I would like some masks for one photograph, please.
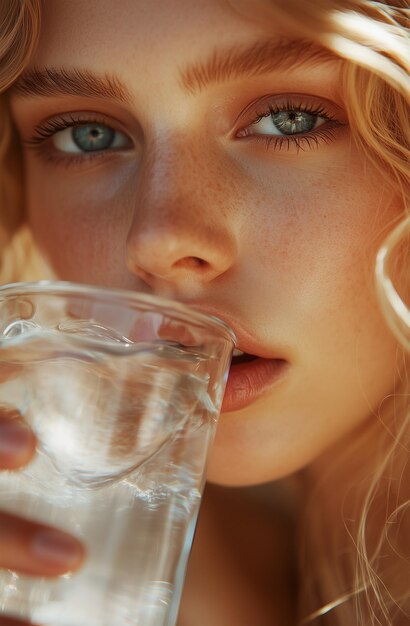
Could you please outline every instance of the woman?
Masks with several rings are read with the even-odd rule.
[[[227,486],[261,485],[274,480],[275,505],[271,510],[252,493],[210,487],[205,500],[180,613],[180,625],[303,623],[405,625],[409,620],[408,425],[406,355],[380,309],[373,279],[376,256],[385,238],[405,217],[409,193],[409,42],[407,2],[372,3],[365,0],[172,1],[123,0],[120,11],[113,0],[43,2],[40,30],[38,1],[5,2],[1,74],[3,118],[2,175],[4,231],[10,233],[19,218],[23,224],[5,253],[3,279],[54,276],[74,281],[113,286],[171,296],[224,319],[236,330],[244,357],[234,360],[209,469],[209,482]],[[59,574],[67,568],[81,565],[82,549],[54,531],[40,542],[34,538],[38,529],[5,516],[1,518],[1,566],[32,573]],[[19,455],[3,453],[2,467],[21,466],[33,453],[33,439],[24,429],[15,434],[5,416],[3,441],[20,442]],[[404,245],[392,263],[394,284],[405,295],[408,246]],[[283,550],[293,527],[281,513],[293,514],[299,583],[293,584],[292,548]],[[34,257],[22,269],[23,249],[36,249],[42,260],[34,268]],[[24,200],[17,196],[23,175]]]

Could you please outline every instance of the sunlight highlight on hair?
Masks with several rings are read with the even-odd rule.
[[[390,234],[379,251],[376,264],[376,281],[378,289],[379,298],[392,331],[409,352],[410,350],[410,311],[398,293],[394,285],[387,266],[390,259],[397,246],[402,240],[404,236],[410,234],[410,214],[406,219],[399,224]]]

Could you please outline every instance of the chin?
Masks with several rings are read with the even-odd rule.
[[[275,457],[273,456],[264,462],[258,455],[247,453],[241,454],[230,450],[226,453],[217,446],[211,451],[207,469],[207,481],[221,486],[232,487],[243,487],[259,485],[282,479],[293,474],[301,469],[301,464],[289,462],[289,459],[280,459],[276,458],[276,462],[272,461]]]
[[[273,407],[252,406],[237,412],[225,413],[221,415],[214,443],[210,452],[207,469],[207,481],[224,486],[249,486],[263,484],[285,478],[299,471],[309,465],[323,452],[326,442],[324,438],[313,439],[302,427],[299,420],[292,420],[292,416],[275,415]]]

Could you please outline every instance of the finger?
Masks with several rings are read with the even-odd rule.
[[[78,569],[81,565],[85,556],[85,550],[79,541],[65,532],[4,513],[0,513],[0,568],[13,570],[27,575],[53,577]]]
[[[0,469],[17,469],[27,464],[32,458],[35,452],[36,444],[36,440],[35,436],[27,424],[25,423],[20,414],[16,409],[2,405],[0,405]]]
[[[2,361],[0,364],[0,382],[4,382],[8,380],[12,379],[16,377],[21,373],[23,369],[23,365],[18,363],[8,363]]]
[[[33,624],[28,622],[19,620],[15,618],[13,618],[9,616],[1,616],[0,619],[0,626],[33,626]]]

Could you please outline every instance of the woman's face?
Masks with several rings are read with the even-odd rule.
[[[12,110],[25,148],[27,215],[35,237],[59,278],[172,296],[225,319],[238,333],[240,350],[263,358],[246,364],[234,365],[209,469],[210,479],[223,483],[244,484],[277,478],[310,462],[374,414],[394,383],[396,344],[387,331],[374,295],[373,270],[375,255],[383,236],[402,209],[352,141],[341,91],[341,62],[309,44],[294,41],[273,24],[251,23],[221,0],[155,0],[122,0],[120,6],[113,0],[55,0],[47,2],[40,45],[26,73],[11,95]]]

